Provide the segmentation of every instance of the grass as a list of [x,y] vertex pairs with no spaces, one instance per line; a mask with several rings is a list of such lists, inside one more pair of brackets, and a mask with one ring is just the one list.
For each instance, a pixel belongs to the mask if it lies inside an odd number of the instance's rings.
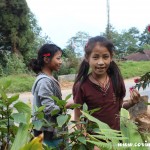
[[[9,93],[24,92],[30,92],[35,79],[35,76],[30,75],[26,74],[23,74],[19,75],[12,75],[5,77],[1,77],[0,80],[0,85],[1,85],[5,82],[11,79],[12,83],[8,90]],[[125,79],[133,77],[141,76],[142,75],[149,71],[150,71],[150,61],[142,61],[138,62],[129,61],[125,62],[119,62],[118,64],[122,74],[124,78]]]
[[34,83],[35,77],[27,74],[22,74],[20,75],[10,75],[6,77],[1,77],[0,80],[0,85],[1,85],[5,82],[11,80],[11,84],[7,91],[8,93],[23,92],[30,92],[31,90],[32,84]]
[[149,71],[150,71],[150,61],[142,61],[136,62],[132,61],[128,61],[126,62],[122,62],[118,64],[122,74],[124,78],[125,79],[133,77],[140,76],[144,74]]

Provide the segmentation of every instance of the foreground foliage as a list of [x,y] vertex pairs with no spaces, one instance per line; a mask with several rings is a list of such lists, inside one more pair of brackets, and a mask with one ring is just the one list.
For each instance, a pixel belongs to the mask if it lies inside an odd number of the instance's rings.
[[[127,110],[122,109],[121,114],[121,132],[119,131],[113,130],[106,124],[93,117],[92,116],[92,112],[93,113],[101,108],[99,108],[92,110],[88,110],[86,103],[83,105],[82,114],[78,122],[71,120],[71,115],[65,107],[67,101],[71,96],[71,94],[67,96],[64,100],[61,100],[56,97],[52,97],[55,101],[57,105],[62,109],[62,113],[57,116],[56,120],[56,124],[49,123],[44,117],[43,110],[45,106],[42,106],[36,109],[35,116],[31,115],[31,109],[29,105],[19,101],[19,95],[7,96],[6,92],[8,87],[9,87],[11,83],[10,81],[0,86],[0,128],[1,132],[0,133],[0,148],[4,150],[27,150],[32,149],[43,150],[41,149],[50,150],[56,150],[57,148],[48,147],[42,142],[43,138],[43,134],[35,138],[33,136],[32,130],[34,129],[39,130],[43,126],[53,126],[59,130],[63,128],[66,130],[61,131],[57,136],[61,137],[63,140],[59,146],[65,150],[93,150],[95,145],[103,150],[120,150],[122,149],[133,150],[136,148],[129,145],[125,147],[121,147],[117,145],[122,141],[124,143],[133,143],[131,144],[150,142],[150,133],[140,133],[137,126],[134,122],[129,119],[129,115]],[[73,109],[81,107],[79,104],[75,104],[70,107]],[[36,116],[39,120],[31,122],[31,118]],[[146,145],[144,148],[142,145],[137,148],[145,150],[147,149]],[[58,111],[53,111],[50,115],[57,115]],[[76,127],[78,126],[82,127],[79,129]],[[70,128],[67,130],[64,128],[66,127]]]

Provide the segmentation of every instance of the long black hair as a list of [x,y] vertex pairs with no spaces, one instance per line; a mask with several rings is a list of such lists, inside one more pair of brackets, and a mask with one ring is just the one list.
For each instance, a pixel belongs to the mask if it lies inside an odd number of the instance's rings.
[[[98,36],[90,38],[84,49],[85,53],[85,57],[81,64],[77,75],[75,81],[73,88],[75,88],[75,85],[80,82],[80,85],[85,81],[88,76],[89,68],[89,64],[87,60],[90,55],[91,54],[94,47],[97,42],[101,44],[103,46],[107,48],[110,53],[110,54],[112,57],[115,49],[115,48],[112,42],[104,37],[102,36]],[[123,99],[125,95],[126,92],[124,83],[123,78],[121,74],[120,70],[117,65],[114,61],[112,61],[107,71],[108,74],[111,79],[113,85],[113,89],[116,97],[118,99]]]
[[54,44],[45,44],[39,49],[37,59],[31,59],[30,63],[29,64],[29,68],[31,69],[36,73],[37,73],[41,72],[42,68],[43,67],[45,63],[44,62],[44,57],[46,56],[50,58],[50,60],[52,59],[56,52],[61,51],[62,51],[61,48]]

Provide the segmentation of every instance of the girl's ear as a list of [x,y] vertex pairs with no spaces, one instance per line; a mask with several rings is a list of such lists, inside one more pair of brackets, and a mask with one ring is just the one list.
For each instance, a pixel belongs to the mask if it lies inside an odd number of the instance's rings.
[[44,57],[43,59],[46,64],[48,64],[50,60],[48,57]]
[[86,54],[84,60],[87,62],[89,62],[87,55]]
[[113,59],[112,57],[110,62],[114,61],[113,60]]
[[111,63],[113,61],[114,51],[113,54],[111,56]]

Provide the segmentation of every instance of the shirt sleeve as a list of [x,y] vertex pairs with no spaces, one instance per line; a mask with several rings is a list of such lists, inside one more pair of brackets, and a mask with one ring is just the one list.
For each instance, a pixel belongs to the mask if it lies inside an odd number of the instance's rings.
[[45,114],[46,115],[50,115],[53,110],[57,110],[60,111],[59,105],[58,107],[55,103],[55,101],[50,97],[53,96],[54,96],[53,87],[51,81],[47,80],[49,79],[44,78],[40,85],[38,95],[40,97],[41,105],[45,105],[45,109],[43,110]]
[[73,99],[76,104],[81,104],[82,106],[85,101],[84,98],[85,100],[84,92],[82,88],[78,82],[73,88]]

